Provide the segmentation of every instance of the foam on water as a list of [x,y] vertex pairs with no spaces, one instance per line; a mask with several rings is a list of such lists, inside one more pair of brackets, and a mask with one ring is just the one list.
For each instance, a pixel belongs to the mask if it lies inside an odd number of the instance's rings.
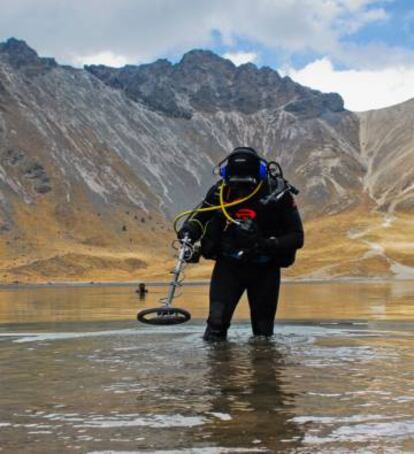
[[161,428],[184,427],[192,427],[204,424],[206,422],[206,418],[191,416],[178,415],[153,415],[149,416],[135,415],[118,415],[112,418],[105,416],[92,416],[84,419],[83,423],[74,425],[75,428],[83,428],[87,427],[92,428],[106,428],[139,427]]
[[[139,325],[135,328],[113,330],[91,331],[61,332],[0,332],[0,338],[11,338],[14,343],[45,342],[95,337],[112,336],[138,336],[156,334],[160,336],[177,335],[199,335],[203,329],[202,325],[190,324],[172,327],[143,327]],[[297,324],[276,324],[274,340],[277,341],[283,340],[287,343],[298,342],[312,343],[316,337],[329,335],[331,337],[349,335],[356,333],[360,336],[376,336],[379,334],[392,334],[396,331],[389,330],[367,329],[355,331],[354,328],[366,324],[358,323],[351,323],[341,324],[341,322],[333,322],[329,323],[322,323],[317,325]],[[237,340],[239,336],[243,336],[244,339],[251,334],[250,328],[248,324],[233,325],[229,338],[230,341]],[[133,349],[136,347],[121,347],[121,349]]]
[[[202,448],[192,448],[157,450],[145,450],[146,453],[151,454],[221,454],[242,453],[269,452],[269,450],[265,448],[256,447],[246,448],[241,448],[233,447],[229,448],[219,447],[204,447]],[[106,450],[102,451],[89,451],[88,454],[142,454],[143,451],[131,451]]]
[[347,442],[351,440],[354,443],[365,443],[372,440],[376,441],[379,437],[384,438],[398,438],[400,442],[404,439],[412,439],[414,432],[414,420],[404,420],[400,421],[396,421],[379,423],[359,424],[355,424],[347,426],[342,426],[334,430],[327,436],[323,436],[306,434],[304,441],[305,444],[316,444],[320,445],[337,442]]
[[164,327],[162,328],[127,329],[115,330],[93,331],[71,332],[0,332],[0,338],[13,338],[13,342],[18,343],[53,341],[76,339],[92,337],[113,336],[126,336],[133,335],[156,334],[162,334],[166,335],[177,334],[193,334],[199,331],[195,328],[187,327],[188,328],[177,327],[179,328]]

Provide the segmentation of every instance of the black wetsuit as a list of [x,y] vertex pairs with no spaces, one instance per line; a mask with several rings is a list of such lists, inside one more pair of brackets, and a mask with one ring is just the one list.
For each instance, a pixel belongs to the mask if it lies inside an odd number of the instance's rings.
[[[186,223],[199,226],[201,236],[201,225],[207,226],[205,236],[202,241],[202,252],[205,257],[217,260],[212,275],[210,290],[210,308],[206,331],[204,336],[205,340],[218,339],[225,339],[233,313],[242,294],[246,289],[250,307],[253,335],[272,336],[280,283],[280,267],[285,267],[294,263],[296,250],[302,247],[304,237],[301,219],[293,197],[288,191],[279,201],[264,205],[261,201],[271,190],[266,181],[257,194],[245,202],[227,209],[230,216],[236,220],[250,223],[247,231],[227,219],[221,210],[197,213]],[[218,188],[221,182],[211,187],[201,207],[215,206],[219,204]],[[225,202],[238,199],[251,192],[252,188],[239,193],[226,187]],[[261,240],[275,238],[269,241],[268,248],[257,247]]]

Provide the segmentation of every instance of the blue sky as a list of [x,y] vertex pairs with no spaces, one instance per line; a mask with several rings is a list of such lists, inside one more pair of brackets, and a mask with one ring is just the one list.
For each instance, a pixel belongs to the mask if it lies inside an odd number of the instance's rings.
[[384,107],[414,97],[414,0],[208,0],[60,0],[0,0],[0,42],[12,36],[25,40],[43,56],[53,56],[61,63],[77,66],[92,63],[100,63],[116,66],[149,62],[159,58],[167,58],[174,62],[179,61],[183,53],[194,48],[210,49],[238,64],[250,61],[260,66],[269,66],[305,85],[324,91],[337,91],[343,96],[347,108],[358,111]]
[[399,46],[409,48],[414,46],[414,2],[411,0],[397,0],[399,1],[385,2],[382,5],[387,14],[387,19],[382,21],[376,21],[368,24],[350,37],[351,41],[363,44],[370,41],[382,41],[392,46]]

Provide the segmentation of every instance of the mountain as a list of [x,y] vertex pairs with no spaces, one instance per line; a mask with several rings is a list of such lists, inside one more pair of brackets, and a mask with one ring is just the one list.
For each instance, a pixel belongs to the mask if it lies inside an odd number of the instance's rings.
[[364,177],[364,188],[380,209],[392,212],[396,210],[413,213],[414,209],[414,98],[401,104],[383,109],[371,111],[359,114],[360,122],[361,152],[367,164],[367,171]]
[[[297,84],[288,77],[281,78],[277,72],[269,68],[258,69],[251,63],[237,67],[230,61],[222,58],[209,51],[193,50],[184,55],[181,61],[174,65],[165,60],[146,65],[125,67],[118,69],[101,66],[86,66],[85,69],[109,86],[123,93],[130,99],[158,112],[175,125],[174,135],[180,139],[176,149],[186,150],[184,160],[199,156],[203,157],[201,162],[209,164],[207,168],[193,169],[199,176],[197,198],[202,195],[211,167],[220,160],[234,147],[241,144],[254,146],[268,159],[277,159],[289,175],[303,188],[304,212],[307,217],[336,211],[357,204],[362,190],[361,180],[365,170],[359,151],[359,124],[357,116],[344,110],[342,97],[334,93],[324,94]],[[174,174],[170,179],[176,187],[182,183]],[[175,194],[188,205],[189,201],[185,194]],[[163,157],[167,153],[160,142],[158,147]],[[172,174],[168,169],[162,169],[165,175]],[[184,181],[189,177],[183,176]]]
[[[57,65],[49,59],[42,59],[24,43],[16,40],[10,40],[0,47],[0,222],[3,280],[46,278],[56,276],[75,280],[91,274],[93,279],[104,279],[107,272],[122,278],[141,271],[147,264],[146,256],[158,256],[159,236],[168,230],[158,197],[149,189],[148,176],[142,169],[146,167],[145,157],[135,155],[136,143],[129,132],[144,127],[146,122],[150,123],[155,135],[159,117],[138,105],[126,102],[123,96],[101,83],[85,71]],[[143,244],[153,245],[143,248]]]
[[[206,50],[191,50],[176,65],[162,59],[150,64],[115,69],[104,66],[90,66],[80,69],[60,65],[50,58],[42,58],[24,42],[13,38],[0,45],[0,247],[2,254],[2,276],[5,281],[62,279],[85,280],[130,279],[155,276],[167,278],[165,261],[169,256],[168,242],[174,237],[170,219],[178,211],[195,205],[215,179],[211,169],[237,145],[254,146],[266,159],[279,161],[290,181],[300,188],[299,204],[308,229],[307,245],[296,268],[290,273],[303,276],[392,275],[391,266],[401,263],[412,266],[414,253],[394,253],[391,264],[385,252],[373,258],[371,242],[366,237],[370,225],[376,226],[388,222],[387,233],[398,227],[400,219],[411,221],[414,190],[411,186],[413,151],[409,130],[414,112],[413,103],[379,111],[357,114],[344,110],[342,98],[335,93],[326,94],[304,87],[268,68],[258,68],[251,64],[238,66]],[[207,276],[210,265],[205,263],[192,272],[194,276]],[[401,243],[410,241],[402,231]],[[406,118],[400,120],[402,107]]]

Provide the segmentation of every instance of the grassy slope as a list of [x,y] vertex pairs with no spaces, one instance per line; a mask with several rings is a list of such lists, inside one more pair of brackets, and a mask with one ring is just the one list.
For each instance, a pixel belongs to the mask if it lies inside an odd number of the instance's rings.
[[[23,282],[78,281],[87,282],[91,281],[170,280],[169,272],[174,263],[173,252],[169,245],[174,236],[170,228],[163,225],[160,220],[146,218],[144,223],[140,215],[123,211],[107,218],[88,211],[86,205],[61,210],[44,202],[34,208],[20,205],[15,211],[16,228],[0,236],[0,276],[2,282],[9,283],[17,280]],[[305,224],[305,247],[299,251],[295,266],[284,271],[284,276],[294,278],[367,277],[393,277],[390,266],[396,262],[414,268],[414,218],[406,214],[398,214],[390,223],[382,213],[374,212],[368,204],[343,213],[311,220]],[[191,265],[186,269],[186,277],[190,279],[209,279],[213,262],[202,260],[197,266]]]
[[11,231],[3,233],[0,237],[0,280],[9,283],[17,280],[23,282],[72,281],[103,281],[139,279],[143,274],[150,276],[155,272],[146,268],[148,263],[157,264],[163,263],[169,252],[168,244],[159,241],[161,237],[172,236],[172,232],[158,219],[143,212],[119,210],[114,209],[110,214],[100,213],[90,210],[86,200],[74,206],[57,207],[43,198],[35,207],[23,204],[14,207],[14,217],[15,225]]

